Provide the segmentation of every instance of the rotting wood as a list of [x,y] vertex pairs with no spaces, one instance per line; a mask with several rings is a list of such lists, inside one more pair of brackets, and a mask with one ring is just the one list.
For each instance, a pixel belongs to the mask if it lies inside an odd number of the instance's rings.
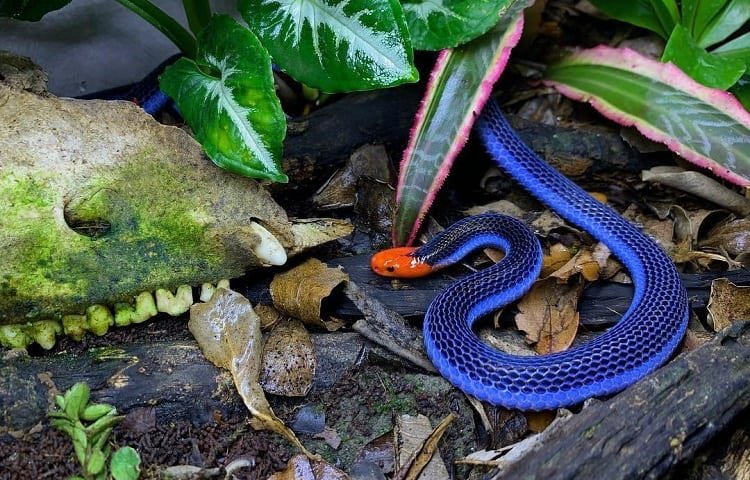
[[539,442],[516,461],[500,470],[483,476],[487,480],[518,479],[537,479],[554,480],[592,478],[612,480],[642,478],[664,478],[674,466],[693,457],[698,449],[727,427],[750,406],[750,325],[750,321],[736,323],[721,332],[710,342],[690,353],[683,355],[609,401],[593,403],[577,414],[543,432]]

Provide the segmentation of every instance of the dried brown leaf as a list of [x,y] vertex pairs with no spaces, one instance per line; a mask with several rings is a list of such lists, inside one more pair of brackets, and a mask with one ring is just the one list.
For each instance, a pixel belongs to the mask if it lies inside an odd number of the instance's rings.
[[302,455],[296,455],[289,460],[287,466],[283,471],[277,472],[270,476],[267,480],[348,480],[349,476],[344,472],[324,461],[320,460],[312,460]]
[[557,243],[550,246],[548,255],[544,255],[542,271],[540,275],[543,278],[558,270],[568,263],[573,257],[573,253],[571,249],[560,243]]
[[286,320],[277,324],[269,334],[264,345],[260,382],[266,392],[278,395],[293,397],[305,396],[312,386],[316,365],[315,351],[309,334],[302,323],[297,320]]
[[267,429],[283,435],[309,457],[319,458],[307,451],[295,435],[273,412],[259,383],[262,347],[261,342],[260,321],[248,300],[238,293],[221,288],[216,291],[209,302],[196,304],[191,307],[188,326],[207,359],[218,367],[230,370],[236,387],[246,406],[252,415],[251,424],[255,429]]
[[556,278],[551,277],[537,282],[518,304],[519,313],[515,317],[517,327],[525,332],[527,340],[535,344],[535,350],[542,355],[566,350],[571,344],[576,334],[579,322],[579,317],[576,306],[583,287],[579,284],[575,285],[560,284]]
[[448,479],[449,475],[437,449],[439,441],[449,425],[457,417],[451,412],[433,430],[427,417],[423,415],[413,417],[409,415],[403,415],[398,418],[396,431],[397,443],[400,447],[397,454],[397,462],[399,470],[392,480],[417,480],[424,472],[424,478],[439,480]]
[[700,242],[701,247],[710,247],[722,250],[733,256],[738,256],[750,253],[750,218],[743,218],[724,223],[715,227],[708,232],[707,238]]
[[595,258],[592,250],[586,247],[584,247],[577,252],[574,256],[561,267],[549,275],[562,281],[567,281],[573,276],[580,273],[587,281],[593,281],[599,278],[599,274],[600,266],[599,261]]
[[348,281],[348,275],[339,268],[330,268],[315,258],[311,258],[294,268],[276,275],[270,285],[270,291],[275,307],[283,313],[302,321],[307,325],[319,326],[331,331],[337,330],[343,326],[343,321],[331,319],[324,320],[321,316],[322,301],[338,286]]
[[736,321],[750,319],[750,287],[746,286],[738,286],[725,278],[720,278],[713,281],[712,283],[709,301],[707,308],[709,313],[708,317],[715,331],[719,331]]

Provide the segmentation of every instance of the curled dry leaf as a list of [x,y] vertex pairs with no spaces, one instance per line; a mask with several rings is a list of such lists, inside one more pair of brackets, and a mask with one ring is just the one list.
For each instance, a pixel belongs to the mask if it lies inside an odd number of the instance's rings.
[[277,324],[267,337],[264,346],[260,382],[266,392],[278,395],[294,397],[306,396],[312,386],[316,365],[315,351],[309,334],[302,323],[296,320],[286,320]]
[[262,350],[261,341],[260,322],[247,299],[238,293],[221,288],[217,290],[209,302],[196,304],[191,307],[188,326],[206,358],[218,367],[226,369],[231,372],[235,385],[246,406],[252,415],[251,424],[255,429],[268,429],[283,435],[309,457],[319,458],[307,451],[295,435],[281,420],[276,417],[266,399],[259,383]]
[[734,212],[744,216],[750,214],[750,200],[740,195],[713,179],[698,171],[687,171],[679,167],[669,166],[659,166],[642,172],[642,180],[650,182],[656,182],[684,191],[701,198],[705,199]]
[[363,176],[372,178],[387,184],[393,184],[395,179],[395,173],[384,145],[364,145],[356,150],[342,168],[334,173],[318,191],[312,196],[312,203],[320,210],[327,210],[353,206],[355,202],[356,190],[358,180]]
[[268,480],[348,480],[349,476],[344,472],[324,461],[318,461],[309,459],[302,455],[296,455],[289,460],[287,466],[283,471],[277,472],[268,478]]
[[561,243],[557,243],[550,246],[548,254],[544,256],[542,270],[540,277],[544,278],[548,276],[552,273],[560,269],[570,261],[573,257],[573,253],[571,249]]
[[750,287],[746,286],[738,286],[725,278],[713,280],[712,284],[709,301],[707,308],[709,313],[708,317],[715,331],[719,331],[728,326],[733,322],[750,318]]
[[311,258],[294,268],[276,275],[270,285],[270,291],[275,307],[284,314],[299,319],[307,325],[321,326],[332,332],[344,326],[342,321],[334,319],[325,320],[321,318],[322,301],[337,287],[348,281],[348,275],[339,268],[330,268],[317,259]]
[[397,455],[397,463],[400,467],[398,472],[394,475],[393,480],[416,480],[424,473],[424,478],[440,480],[450,478],[446,468],[438,452],[438,443],[450,424],[457,417],[451,412],[433,430],[427,417],[420,415],[416,417],[405,415],[399,416],[395,433],[397,439],[396,444],[400,446]]
[[562,281],[566,281],[576,274],[580,273],[586,281],[593,281],[599,278],[600,265],[598,260],[591,249],[584,247],[579,250],[574,256],[561,267],[549,275]]
[[273,327],[284,320],[285,316],[274,307],[270,305],[259,304],[254,307],[254,310],[260,319],[261,331],[266,332],[270,331]]
[[700,242],[701,247],[709,247],[719,249],[726,251],[729,255],[736,256],[745,255],[750,253],[750,217],[731,221],[718,225],[709,231],[707,238]]
[[582,291],[582,284],[573,285],[561,284],[556,278],[551,277],[537,282],[518,304],[519,313],[515,317],[517,327],[525,332],[527,340],[535,344],[536,353],[546,354],[564,351],[571,345],[576,334],[579,322],[579,315],[576,309],[578,299]]

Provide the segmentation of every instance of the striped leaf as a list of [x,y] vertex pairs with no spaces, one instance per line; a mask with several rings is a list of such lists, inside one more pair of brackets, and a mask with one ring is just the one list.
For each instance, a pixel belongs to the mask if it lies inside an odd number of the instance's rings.
[[655,61],[628,49],[617,49],[601,46],[573,54],[548,68],[544,83],[551,86],[570,98],[588,102],[602,114],[623,125],[634,126],[649,139],[666,144],[668,148],[695,164],[708,169],[716,175],[741,186],[750,186],[750,115],[730,93],[701,86],[672,64]]
[[412,244],[428,210],[449,172],[455,158],[466,142],[477,113],[481,110],[489,95],[494,83],[504,69],[511,51],[520,39],[523,23],[522,11],[530,2],[526,0],[513,1],[510,8],[506,10],[497,26],[481,37],[456,49],[441,51],[427,86],[427,91],[417,115],[401,164],[396,197],[397,206],[393,229],[393,241],[395,245]]
[[215,16],[199,36],[199,47],[195,61],[183,57],[166,69],[160,79],[160,86],[165,93],[174,99],[182,115],[213,162],[227,170],[243,176],[286,182],[288,177],[280,170],[282,144],[286,131],[286,120],[275,92],[270,60],[268,54],[253,33],[228,16]]
[[391,86],[416,81],[418,74],[413,64],[413,53],[403,12],[398,0],[239,0],[238,7],[243,17],[271,54],[275,63],[298,81],[326,92],[365,90]]

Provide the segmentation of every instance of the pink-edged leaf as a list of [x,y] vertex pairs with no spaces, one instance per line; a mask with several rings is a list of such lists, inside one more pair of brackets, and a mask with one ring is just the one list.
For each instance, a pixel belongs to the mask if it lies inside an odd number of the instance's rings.
[[662,63],[643,56],[629,49],[600,46],[572,54],[548,68],[544,82],[570,98],[587,102],[608,118],[626,126],[634,126],[649,139],[662,143],[687,160],[709,170],[716,175],[741,186],[750,186],[750,114],[730,93],[705,87],[692,79],[671,63]]
[[412,244],[421,224],[438,191],[446,178],[455,158],[466,142],[476,116],[480,112],[490,93],[492,86],[504,69],[511,50],[519,41],[523,26],[522,10],[532,2],[526,0],[520,0],[509,3],[498,24],[486,34],[465,45],[454,49],[441,51],[430,77],[425,96],[417,113],[408,144],[402,159],[396,196],[397,206],[393,229],[393,245]]

